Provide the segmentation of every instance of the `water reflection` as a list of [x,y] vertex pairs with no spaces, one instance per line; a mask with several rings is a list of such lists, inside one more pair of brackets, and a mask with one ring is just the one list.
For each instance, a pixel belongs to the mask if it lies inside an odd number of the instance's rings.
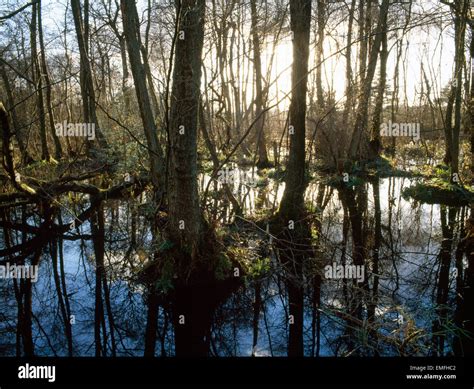
[[[309,183],[305,196],[309,215],[305,225],[309,233],[305,242],[292,242],[292,255],[299,250],[305,253],[297,262],[285,261],[285,236],[273,236],[266,222],[277,209],[285,186],[278,181],[257,176],[257,172],[246,171],[246,175],[256,177],[256,186],[238,180],[229,185],[233,200],[220,183],[201,177],[201,191],[208,191],[204,201],[209,220],[225,223],[237,235],[229,244],[247,248],[253,268],[252,273],[211,283],[196,283],[191,287],[173,281],[173,276],[149,283],[143,271],[150,259],[148,253],[156,252],[149,204],[145,195],[123,202],[108,200],[95,209],[82,224],[61,230],[75,220],[62,208],[44,204],[40,218],[37,210],[22,206],[1,214],[2,264],[6,260],[40,265],[40,277],[36,284],[28,280],[1,280],[0,285],[1,306],[0,349],[1,355],[144,355],[148,355],[284,356],[300,344],[306,356],[430,355],[473,354],[473,341],[465,334],[473,330],[474,282],[474,225],[467,208],[420,204],[404,199],[400,193],[411,183],[408,178],[373,178],[354,187],[325,185],[315,182]],[[365,279],[326,279],[324,271],[326,265],[363,266]],[[75,202],[64,203],[79,215],[95,200]],[[43,243],[32,248],[30,241]]]

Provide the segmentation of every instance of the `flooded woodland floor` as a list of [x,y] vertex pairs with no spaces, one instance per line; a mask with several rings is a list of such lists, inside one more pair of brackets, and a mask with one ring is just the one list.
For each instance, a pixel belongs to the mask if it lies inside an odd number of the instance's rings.
[[[224,196],[222,183],[202,174],[199,178],[200,192],[207,219],[214,229],[220,247],[214,278],[195,279],[192,285],[178,279],[170,255],[165,256],[158,277],[151,276],[156,253],[173,252],[167,241],[153,242],[150,201],[146,192],[124,199],[104,198],[96,212],[84,214],[95,198],[64,192],[55,208],[51,224],[47,226],[39,216],[38,204],[23,204],[2,210],[0,236],[3,257],[38,264],[37,280],[10,279],[0,283],[0,354],[20,355],[25,351],[44,356],[140,356],[144,354],[160,356],[187,355],[232,356],[285,356],[301,347],[305,356],[433,356],[462,355],[473,347],[463,323],[472,317],[472,280],[473,264],[469,261],[471,225],[469,204],[462,201],[446,204],[418,198],[409,190],[427,179],[418,172],[436,168],[434,161],[408,159],[397,164],[390,174],[377,171],[347,180],[313,169],[305,194],[306,220],[289,221],[288,229],[301,228],[305,235],[301,242],[290,242],[291,253],[286,252],[285,234],[275,234],[272,226],[285,184],[275,169],[258,170],[229,164],[234,179],[230,188],[241,209],[236,215],[235,205]],[[284,260],[292,255],[298,258],[293,262]]]

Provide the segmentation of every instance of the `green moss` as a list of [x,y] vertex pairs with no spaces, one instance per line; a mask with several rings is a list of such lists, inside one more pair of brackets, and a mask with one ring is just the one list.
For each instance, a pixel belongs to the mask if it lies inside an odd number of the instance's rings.
[[342,173],[332,176],[327,180],[327,184],[332,186],[339,187],[342,185],[350,187],[362,185],[367,179],[374,178],[397,177],[414,177],[416,174],[395,168],[392,161],[384,157],[380,157],[375,160],[370,162],[360,162],[352,164],[348,162],[344,163],[344,169]]
[[272,179],[279,182],[283,181],[285,174],[284,170],[280,169],[272,168],[274,169],[268,169],[267,174],[268,178]]
[[424,166],[416,171],[416,175],[422,176],[426,178],[438,178],[442,179],[446,181],[450,181],[450,170],[448,166],[444,164],[437,164],[439,165],[431,166]]
[[159,252],[163,252],[167,250],[171,250],[170,249],[175,246],[174,245],[170,240],[166,240],[162,242],[158,249]]
[[392,161],[385,157],[382,156],[370,162],[365,165],[365,170],[369,176],[379,177],[383,178],[384,177],[409,177],[413,176],[413,173],[398,169],[394,165]]
[[247,275],[252,278],[256,278],[260,277],[266,273],[270,270],[270,258],[257,258],[252,261],[249,263]]
[[174,266],[173,262],[168,258],[164,260],[163,266],[161,272],[161,276],[159,279],[156,283],[156,288],[166,294],[169,290],[173,288],[173,284]]
[[223,280],[227,278],[232,268],[232,262],[231,260],[226,253],[221,253],[218,258],[218,260],[215,269],[215,275],[218,280]]
[[471,188],[467,188],[459,185],[452,184],[440,178],[433,178],[424,183],[418,183],[410,187],[403,190],[402,194],[405,199],[411,198],[422,203],[433,204],[440,204],[450,206],[464,206],[474,202],[474,192]]
[[209,160],[203,160],[199,162],[203,173],[212,174],[214,170],[214,168],[212,162]]

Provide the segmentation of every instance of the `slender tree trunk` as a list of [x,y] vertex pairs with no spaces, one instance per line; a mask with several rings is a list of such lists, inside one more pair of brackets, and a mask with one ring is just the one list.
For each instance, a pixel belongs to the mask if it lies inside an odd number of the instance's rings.
[[382,145],[381,146],[380,131],[380,126],[383,108],[386,83],[386,74],[388,53],[387,33],[385,29],[382,33],[382,45],[380,55],[380,75],[374,112],[371,132],[370,149],[370,158],[375,159],[379,157]]
[[[397,52],[394,70],[393,73],[393,91],[391,99],[390,119],[394,124],[397,120],[397,115],[399,108],[399,72],[400,62],[402,53],[403,43],[403,38],[397,40],[396,48]],[[389,154],[393,156],[395,154],[396,144],[396,137],[391,137],[389,149]]]
[[[210,154],[213,165],[214,172],[216,172],[220,165],[220,164],[214,145],[211,140],[206,125],[204,114],[204,109],[203,104],[201,98],[199,109],[199,123],[203,136],[206,146]],[[231,203],[232,204],[234,213],[239,216],[243,216],[242,208],[237,200],[233,194],[231,188],[227,182],[223,182],[222,186],[226,195]]]
[[34,67],[32,71],[33,76],[33,80],[37,89],[37,100],[36,100],[38,112],[41,146],[41,160],[49,160],[50,158],[47,141],[45,117],[43,89],[43,78],[41,75],[41,71],[37,48],[37,22],[38,14],[37,10],[38,6],[37,3],[33,3],[32,10],[32,17],[30,26],[31,44],[31,54]]
[[250,0],[251,8],[251,26],[252,32],[254,61],[255,81],[256,92],[255,105],[255,115],[260,118],[256,124],[257,142],[258,154],[259,158],[257,163],[257,167],[264,168],[269,166],[264,129],[264,114],[262,114],[263,108],[262,74],[262,72],[260,42],[258,30],[258,19],[256,0]]
[[368,118],[368,110],[372,88],[372,83],[376,68],[380,48],[382,41],[383,32],[387,30],[387,18],[389,6],[389,0],[383,0],[380,8],[375,37],[371,49],[368,66],[365,73],[361,97],[357,109],[356,120],[350,144],[349,155],[353,162],[363,158],[361,147],[361,142],[364,136],[366,136]]
[[317,36],[316,59],[316,90],[318,109],[318,117],[322,114],[324,107],[324,93],[322,85],[322,61],[324,50],[324,30],[326,22],[326,4],[325,0],[318,0],[317,3]]
[[471,161],[471,172],[474,172],[474,23],[472,20],[470,24],[471,36],[470,48],[471,68],[470,81],[471,85],[470,86],[469,107],[470,129],[470,139]]
[[52,104],[52,99],[51,97],[52,93],[51,82],[46,62],[46,57],[44,41],[43,34],[42,21],[41,6],[41,2],[38,2],[37,10],[38,20],[38,33],[40,48],[40,53],[41,73],[40,77],[44,78],[44,82],[46,95],[46,107],[48,112],[49,126],[50,131],[54,142],[55,150],[55,159],[58,160],[62,157],[62,150],[60,142],[58,136],[56,135],[53,111]]
[[346,64],[345,81],[346,79],[345,93],[346,101],[343,114],[343,124],[347,127],[349,123],[349,114],[352,108],[353,90],[352,62],[352,34],[354,18],[354,14],[355,10],[356,0],[352,0],[352,1],[349,13],[348,32],[346,43],[346,50],[345,52]]
[[79,48],[80,60],[80,80],[81,92],[83,103],[83,112],[85,122],[95,124],[95,133],[99,146],[104,149],[108,147],[107,142],[99,126],[96,111],[96,100],[91,67],[88,54],[89,50],[88,35],[88,10],[88,1],[86,0],[84,7],[86,11],[84,13],[84,23],[81,16],[81,11],[80,0],[71,0],[71,4],[77,39]]
[[140,46],[140,50],[143,60],[143,64],[147,82],[148,89],[152,104],[153,112],[154,117],[157,117],[159,113],[159,107],[158,100],[156,96],[152,73],[150,67],[148,57],[148,52],[145,46],[142,43]]
[[368,2],[364,0],[359,0],[358,11],[358,34],[359,46],[358,69],[359,75],[358,80],[359,89],[361,90],[364,83],[365,76],[367,63],[368,41],[369,37],[365,36],[366,31],[365,22],[366,18],[365,15],[366,11],[365,7],[366,5],[368,9]]
[[461,0],[456,3],[455,20],[455,73],[453,79],[455,80],[454,93],[454,125],[452,129],[451,174],[452,175],[451,180],[455,183],[460,182],[457,176],[459,173],[459,152],[461,121],[462,99],[462,92],[463,88],[462,81],[463,79],[462,74],[465,57],[464,53],[465,49],[465,41],[466,23],[469,7],[469,0]]
[[124,28],[124,32],[127,43],[130,64],[135,85],[135,89],[148,148],[152,181],[155,188],[155,195],[160,202],[164,192],[164,162],[163,151],[158,143],[157,132],[148,90],[146,83],[146,77],[144,65],[141,61],[140,45],[139,43],[138,16],[134,0],[121,0],[121,5]]
[[[232,123],[232,114],[231,109],[232,105],[230,96],[229,85],[226,75],[227,63],[227,57],[228,47],[227,49],[229,27],[226,16],[225,14],[221,19],[217,14],[217,5],[215,0],[212,0],[212,19],[217,36],[216,43],[216,51],[218,70],[218,76],[220,77],[222,94],[219,96],[220,102],[220,107],[217,116],[224,122],[226,137],[224,143],[224,148],[230,147],[231,135],[230,131]],[[233,8],[235,2],[229,2],[227,6]],[[230,10],[228,9],[223,10],[227,14]],[[224,8],[226,3],[221,3]],[[219,114],[223,111],[223,115]]]
[[456,92],[455,91],[455,85],[451,85],[446,108],[445,117],[444,127],[445,139],[445,154],[443,160],[445,164],[451,166],[452,162],[453,142],[453,115],[455,96]]
[[124,116],[127,117],[130,112],[130,88],[128,84],[129,72],[127,62],[126,47],[126,43],[124,35],[120,35],[119,40],[120,51],[121,55],[122,67],[122,92],[124,100],[125,109]]
[[12,90],[8,75],[3,65],[0,65],[0,73],[4,84],[6,97],[7,101],[7,107],[11,114],[13,129],[14,134],[17,140],[20,151],[21,156],[21,160],[23,164],[28,164],[34,161],[33,160],[28,151],[27,143],[28,144],[27,134],[21,127],[21,123],[17,114],[17,110],[15,106]]

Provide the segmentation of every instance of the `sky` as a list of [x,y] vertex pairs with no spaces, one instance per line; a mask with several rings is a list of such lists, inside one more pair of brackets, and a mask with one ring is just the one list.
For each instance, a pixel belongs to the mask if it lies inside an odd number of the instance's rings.
[[[423,25],[409,31],[403,46],[407,47],[406,56],[406,80],[404,72],[400,70],[400,86],[406,81],[406,97],[409,105],[416,104],[419,100],[420,84],[422,80],[420,72],[422,63],[430,81],[433,95],[430,97],[435,98],[451,78],[453,66],[454,50],[452,26],[440,32],[440,28]],[[332,55],[345,46],[346,23],[341,23],[334,27],[329,19],[327,28],[331,30],[325,41],[324,52],[326,59],[323,65],[323,87],[334,91],[336,100],[343,101],[345,89],[345,72],[346,60],[342,54]],[[292,42],[290,34],[282,35],[276,49],[271,77],[279,80],[269,89],[270,102],[274,102],[285,96],[291,89]],[[56,35],[63,29],[66,0],[43,0],[43,20],[44,28]],[[393,45],[393,38],[389,43],[390,52],[387,67],[387,83],[390,88],[392,84],[396,57],[396,49]],[[265,74],[273,49],[273,37],[269,36],[262,48],[262,64]],[[414,15],[420,11],[429,11],[440,5],[437,1],[425,0],[416,0],[413,6]],[[316,65],[314,46],[310,52],[309,68],[314,69]],[[1,13],[6,9],[11,9],[10,5],[17,2],[10,0],[2,0]],[[280,102],[279,108],[284,111],[289,105],[289,98]],[[54,52],[55,41],[47,41],[47,49],[50,53]],[[139,0],[138,4],[139,12],[145,8],[145,0]],[[251,90],[254,77],[248,77],[247,89]],[[240,70],[244,75],[248,72],[247,65],[243,64]],[[212,56],[205,61],[205,66],[211,66],[210,61],[215,61]],[[353,69],[356,65],[355,50],[353,50]],[[404,98],[404,91],[400,90],[400,98]],[[69,40],[75,41],[72,35]],[[379,77],[377,72],[374,81]],[[24,15],[28,15],[28,11],[24,11]],[[73,26],[67,27],[73,31]],[[251,102],[250,95],[247,103]],[[312,30],[315,30],[313,21]]]

